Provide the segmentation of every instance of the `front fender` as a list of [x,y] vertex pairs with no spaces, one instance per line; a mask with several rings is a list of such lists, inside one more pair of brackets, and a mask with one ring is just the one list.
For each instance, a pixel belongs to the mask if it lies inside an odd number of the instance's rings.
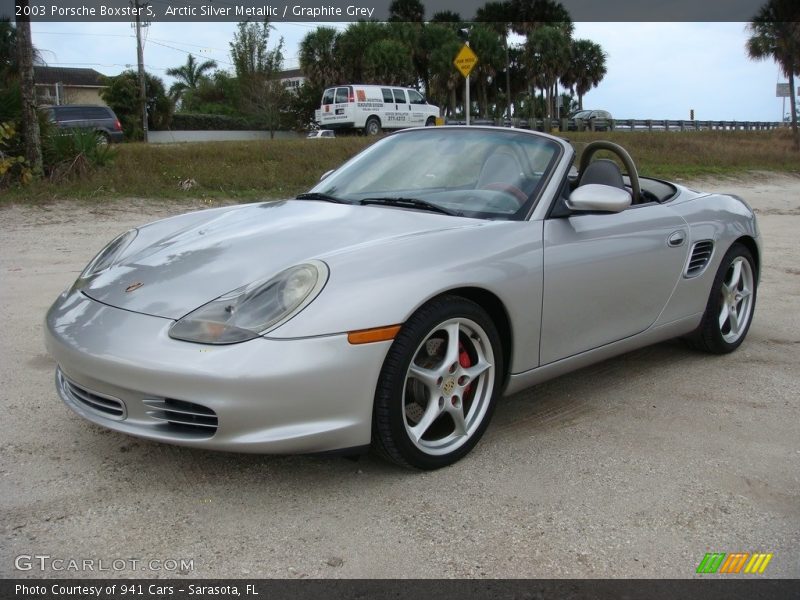
[[512,373],[538,367],[543,271],[542,221],[486,222],[482,226],[427,233],[395,240],[361,250],[357,249],[320,257],[330,266],[330,279],[321,295],[300,314],[270,334],[270,338],[298,338],[325,335],[402,323],[430,299],[455,288],[470,287],[485,289],[498,297],[507,311],[514,334]]

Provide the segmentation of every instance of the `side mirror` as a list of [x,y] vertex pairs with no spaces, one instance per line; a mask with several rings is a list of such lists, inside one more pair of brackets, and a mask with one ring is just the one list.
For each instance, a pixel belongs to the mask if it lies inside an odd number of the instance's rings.
[[577,212],[602,212],[617,213],[623,211],[631,206],[631,195],[626,191],[615,187],[599,184],[587,184],[578,187],[571,194],[565,205],[571,210]]
[[319,181],[321,181],[325,179],[335,171],[335,169],[331,169],[324,173],[320,176]]

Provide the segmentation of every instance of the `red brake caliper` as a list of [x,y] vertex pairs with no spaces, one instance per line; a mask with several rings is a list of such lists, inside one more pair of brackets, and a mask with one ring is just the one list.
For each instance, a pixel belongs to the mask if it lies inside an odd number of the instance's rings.
[[[472,362],[469,355],[464,347],[463,343],[459,342],[459,363],[462,368],[468,368],[472,366]],[[472,388],[472,382],[464,389],[464,394],[465,396],[469,394]]]

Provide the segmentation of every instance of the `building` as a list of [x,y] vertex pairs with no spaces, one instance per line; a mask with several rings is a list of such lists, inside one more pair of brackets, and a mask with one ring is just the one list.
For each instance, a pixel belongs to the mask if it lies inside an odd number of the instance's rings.
[[82,104],[97,105],[106,105],[99,94],[106,86],[103,82],[104,76],[96,70],[88,68],[70,68],[34,66],[34,80],[36,92],[37,102],[42,105]]
[[279,79],[285,88],[296,91],[305,81],[305,77],[301,69],[297,68],[298,69],[291,69],[283,71],[279,73]]

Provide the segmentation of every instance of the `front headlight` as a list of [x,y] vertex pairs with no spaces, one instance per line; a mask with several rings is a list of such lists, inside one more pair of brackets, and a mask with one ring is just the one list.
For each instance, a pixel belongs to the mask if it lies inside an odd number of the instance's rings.
[[96,255],[79,276],[78,281],[87,279],[95,275],[112,266],[138,235],[138,229],[132,229],[115,238],[102,250]]
[[206,304],[178,320],[169,330],[170,337],[181,340],[209,344],[231,344],[253,339],[280,325],[292,317],[314,300],[328,280],[328,267],[319,260],[310,262],[289,268],[267,281],[257,282],[234,290]]

